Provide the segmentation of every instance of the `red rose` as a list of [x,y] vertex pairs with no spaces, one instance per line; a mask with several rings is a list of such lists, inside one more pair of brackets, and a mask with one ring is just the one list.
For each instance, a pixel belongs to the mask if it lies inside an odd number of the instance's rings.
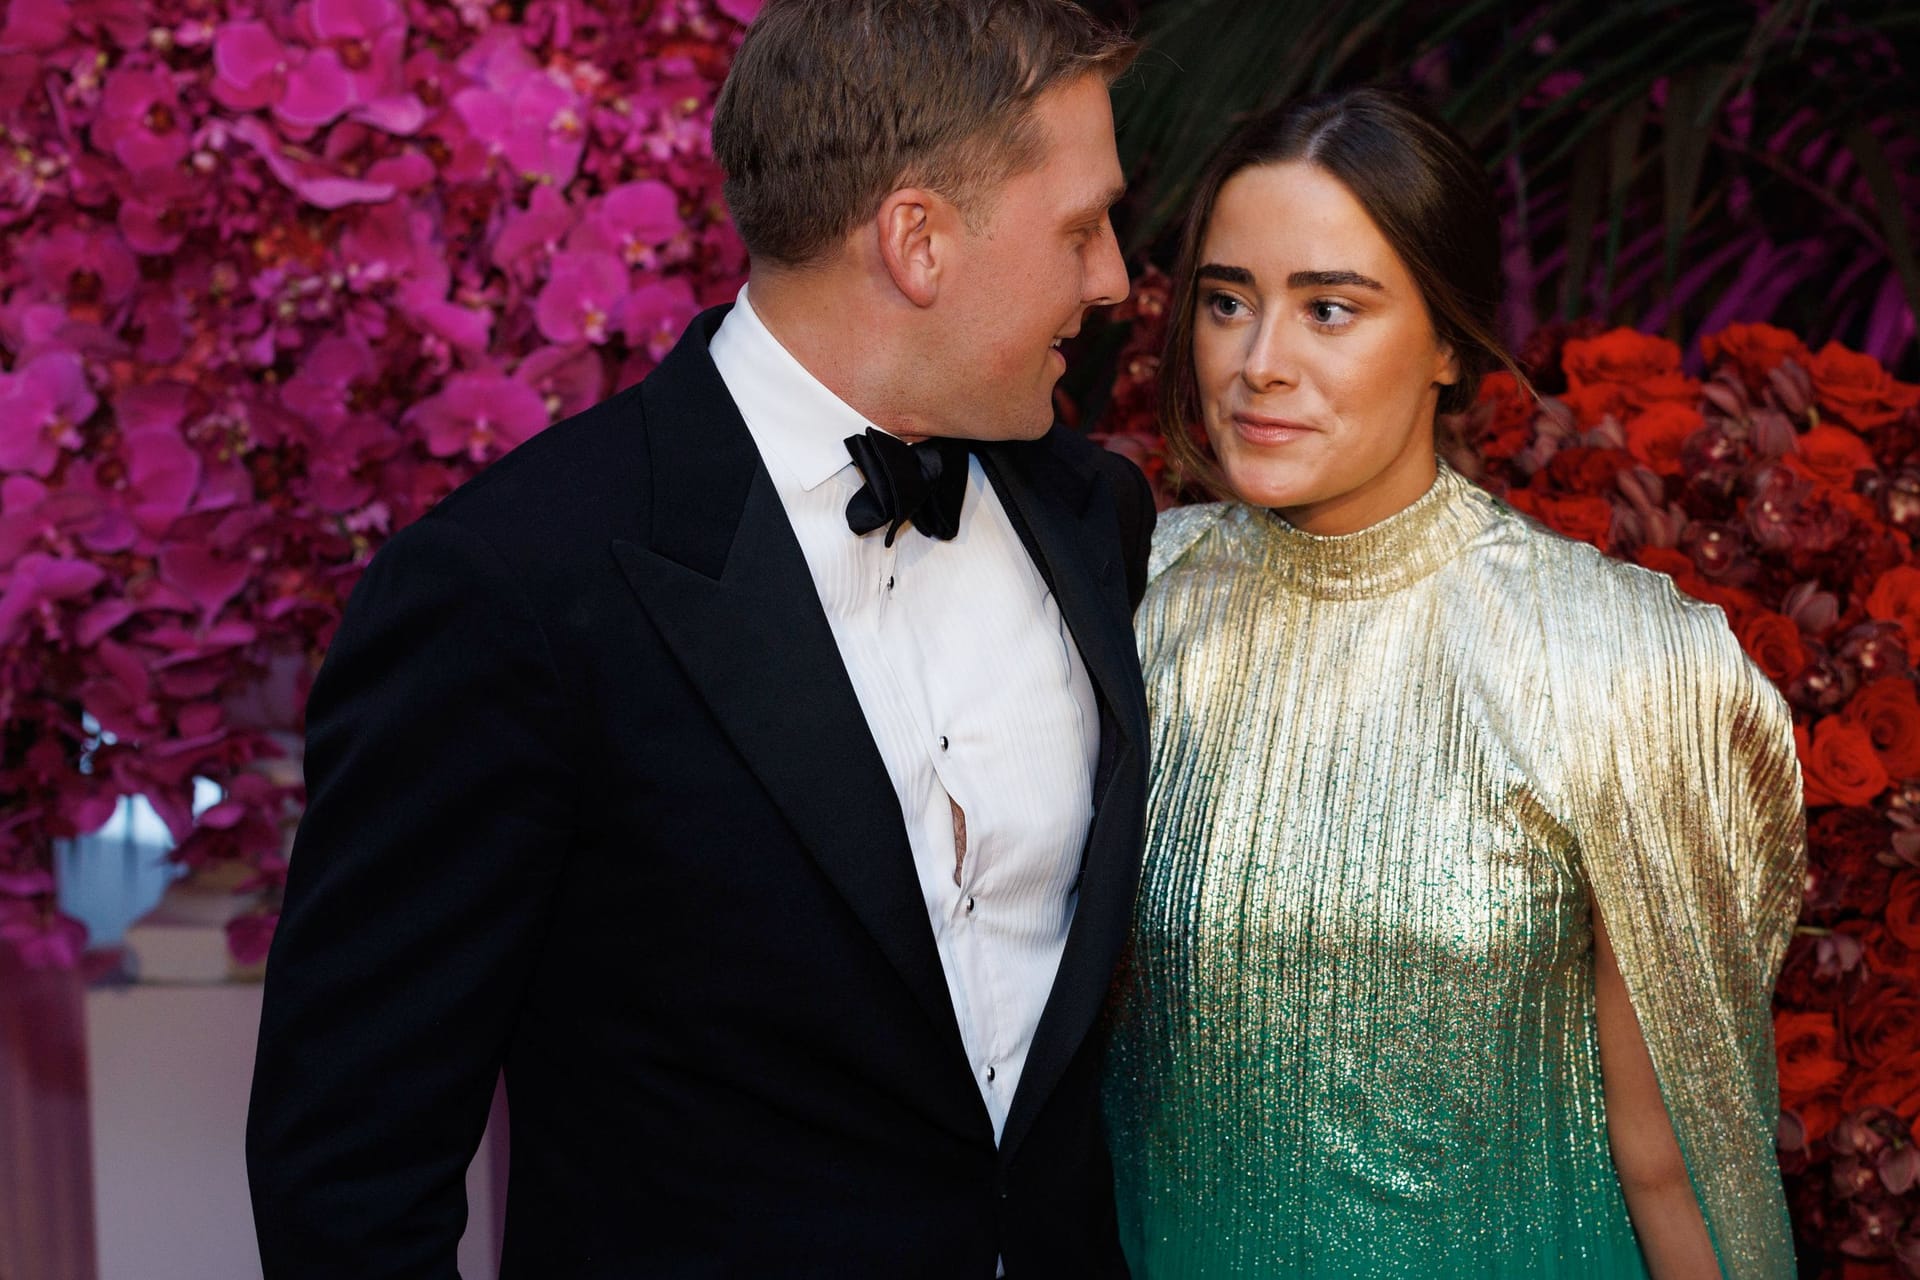
[[1661,476],[1676,476],[1682,473],[1681,452],[1685,441],[1704,426],[1704,419],[1700,411],[1692,405],[1660,400],[1625,422],[1626,446],[1633,457]]
[[1788,358],[1805,367],[1811,358],[1802,340],[1791,332],[1769,325],[1756,323],[1730,325],[1719,333],[1701,337],[1702,352],[1710,365],[1726,360],[1737,367],[1749,385],[1757,389],[1767,385],[1767,373]]
[[1894,422],[1906,409],[1920,403],[1920,387],[1897,382],[1874,357],[1852,351],[1831,340],[1820,352],[1810,358],[1807,368],[1819,406],[1825,413],[1861,431]]
[[1776,1044],[1779,1061],[1779,1081],[1783,1104],[1795,1106],[1811,1098],[1846,1074],[1847,1068],[1838,1056],[1839,1040],[1837,1028],[1832,1014],[1814,1011],[1787,1010],[1777,1014],[1775,1021]]
[[1810,739],[1804,726],[1794,727],[1805,778],[1806,803],[1811,807],[1826,804],[1865,805],[1887,788],[1891,781],[1866,730],[1837,716],[1827,716],[1816,725]]
[[1644,567],[1665,574],[1673,579],[1679,590],[1696,598],[1704,598],[1701,593],[1705,583],[1692,559],[1676,548],[1655,546],[1648,544],[1633,550],[1634,560]]
[[1484,376],[1469,421],[1475,450],[1482,459],[1501,460],[1517,455],[1533,441],[1536,407],[1531,398],[1522,393],[1515,378],[1503,369]]
[[1839,1023],[1842,1054],[1855,1066],[1870,1071],[1884,1064],[1920,1056],[1920,999],[1909,986],[1897,980],[1879,979],[1864,985],[1842,1006]]
[[1697,575],[1697,569],[1690,558],[1675,548],[1644,545],[1633,552],[1635,560],[1644,567],[1662,572],[1673,578],[1684,588],[1684,579]]
[[1511,505],[1566,536],[1591,544],[1604,551],[1609,549],[1613,512],[1611,504],[1603,498],[1585,495],[1561,497],[1543,495],[1528,488],[1510,491],[1506,498]]
[[1631,455],[1620,450],[1573,446],[1558,450],[1549,462],[1546,471],[1548,487],[1562,494],[1600,495],[1611,492],[1620,473],[1632,467],[1634,461]]
[[1584,428],[1597,427],[1608,415],[1623,422],[1656,405],[1670,403],[1692,406],[1697,404],[1700,394],[1699,384],[1679,373],[1657,375],[1639,382],[1595,382],[1570,387],[1558,397],[1569,408],[1578,424]]
[[1904,564],[1885,571],[1875,583],[1865,602],[1868,615],[1874,619],[1897,622],[1905,630],[1909,658],[1920,663],[1920,569]]
[[1913,869],[1902,869],[1893,875],[1885,910],[1885,928],[1891,936],[1909,948],[1920,949],[1920,872]]
[[1740,627],[1738,637],[1743,648],[1763,671],[1776,683],[1791,679],[1807,664],[1808,654],[1801,641],[1800,628],[1791,620],[1773,611],[1761,610],[1748,617]]
[[[1854,807],[1829,808],[1815,817],[1808,827],[1809,863],[1805,905],[1809,919],[1843,911],[1878,912],[1888,888],[1892,872],[1880,859],[1891,849],[1892,829],[1888,822],[1870,809]],[[1848,921],[1842,932],[1849,932],[1857,926]]]
[[1644,545],[1633,552],[1635,560],[1644,567],[1666,574],[1672,578],[1680,591],[1698,600],[1720,606],[1728,616],[1730,625],[1738,629],[1758,607],[1753,595],[1742,588],[1716,583],[1705,578],[1692,558],[1678,549]]
[[1841,1106],[1849,1112],[1870,1106],[1884,1107],[1909,1122],[1920,1116],[1920,1054],[1909,1054],[1878,1064],[1872,1070],[1853,1073],[1841,1092]]
[[[1883,925],[1856,921],[1865,949],[1866,966],[1869,972],[1876,974],[1909,974],[1915,971],[1915,949],[1900,941]],[[1886,896],[1890,889],[1883,889],[1878,901],[1870,905],[1869,910],[1885,910]],[[1893,872],[1888,872],[1888,885],[1892,884]]]
[[1824,1002],[1816,973],[1814,939],[1808,934],[1794,933],[1790,938],[1775,989],[1776,1009],[1807,1009]]
[[1842,491],[1853,491],[1858,472],[1877,470],[1872,452],[1858,436],[1843,427],[1823,424],[1814,427],[1796,440],[1797,453],[1785,459],[1791,469]]
[[1672,341],[1622,327],[1592,338],[1568,340],[1562,349],[1562,366],[1572,387],[1602,383],[1635,384],[1664,375],[1679,375],[1681,368],[1681,351]]
[[1568,388],[1559,398],[1571,411],[1576,422],[1581,428],[1594,428],[1609,416],[1622,420],[1631,414],[1632,408],[1625,384],[1601,382]]
[[1791,1110],[1800,1120],[1805,1132],[1805,1141],[1809,1144],[1825,1139],[1846,1113],[1836,1091],[1826,1091],[1802,1099],[1791,1105],[1783,1104],[1783,1110]]
[[1890,776],[1901,780],[1920,775],[1920,703],[1913,680],[1905,676],[1888,676],[1865,684],[1853,696],[1843,713],[1845,718],[1866,730]]

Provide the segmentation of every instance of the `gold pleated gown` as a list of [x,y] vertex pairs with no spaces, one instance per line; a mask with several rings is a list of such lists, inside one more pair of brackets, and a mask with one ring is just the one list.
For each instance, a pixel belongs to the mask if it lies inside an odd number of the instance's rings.
[[1803,888],[1804,817],[1787,707],[1737,646],[1719,610],[1680,596],[1666,577],[1606,559],[1523,518],[1443,467],[1433,490],[1406,511],[1355,535],[1315,538],[1263,510],[1233,503],[1186,508],[1164,516],[1137,625],[1154,740],[1147,851],[1131,952],[1117,984],[1106,1100],[1124,1245],[1136,1277],[1643,1276],[1645,1272],[1608,1150],[1595,1016],[1592,911],[1604,917],[1724,1272],[1733,1277],[1792,1276],[1792,1245],[1773,1145],[1778,1111],[1769,997]]

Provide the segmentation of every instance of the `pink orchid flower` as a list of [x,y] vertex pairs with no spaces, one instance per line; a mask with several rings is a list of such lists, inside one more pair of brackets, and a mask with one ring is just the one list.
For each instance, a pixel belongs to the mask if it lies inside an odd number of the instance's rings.
[[371,349],[361,338],[349,336],[329,336],[319,340],[307,354],[294,376],[280,389],[280,400],[289,411],[306,422],[320,435],[337,429],[348,417],[350,396],[355,385],[370,380],[377,368]]
[[484,42],[462,59],[460,68],[482,83],[460,90],[451,103],[474,137],[507,162],[515,176],[565,185],[577,172],[587,133],[586,107],[576,92],[534,65],[518,42],[509,36]]
[[14,638],[28,614],[45,610],[54,603],[72,600],[90,593],[106,579],[106,573],[92,562],[34,552],[22,556],[7,573],[4,587],[0,587],[0,648],[4,648]]
[[77,964],[86,944],[86,930],[78,921],[25,900],[0,898],[0,943],[7,943],[28,969],[70,969]]
[[700,308],[691,286],[684,278],[648,281],[621,300],[617,319],[629,345],[645,352],[656,362],[662,360]]
[[225,926],[229,947],[236,961],[244,965],[263,963],[267,958],[279,918],[279,912],[251,912],[231,919]]
[[41,477],[50,476],[63,453],[77,450],[82,442],[78,427],[93,415],[98,403],[79,357],[71,352],[52,349],[33,358],[14,374],[0,373],[0,471],[24,471]]
[[407,29],[404,11],[390,0],[314,0],[301,11],[312,45],[285,43],[267,24],[256,21],[223,23],[214,37],[214,97],[225,105],[238,110],[270,108],[278,119],[298,129],[317,129],[345,115],[393,134],[412,134],[426,121],[426,107],[405,88],[404,72]]
[[551,185],[535,187],[526,209],[514,209],[507,216],[499,234],[494,240],[489,254],[494,265],[524,281],[530,279],[558,249],[576,225],[577,213]]
[[499,373],[461,373],[450,377],[442,391],[420,405],[412,416],[425,434],[429,451],[443,458],[462,454],[479,462],[523,442],[549,424],[547,408],[541,396],[522,381]]
[[24,53],[45,52],[58,47],[68,36],[71,24],[70,0],[13,0],[0,6],[4,11],[4,20],[0,20],[0,53]]
[[571,346],[543,345],[522,361],[515,371],[515,377],[541,395],[552,420],[557,421],[580,413],[606,395],[605,369],[598,353],[591,346]]
[[680,214],[680,195],[671,187],[657,180],[623,184],[606,193],[568,242],[571,249],[604,251],[619,257],[631,267],[652,266],[656,252],[687,230]]
[[120,67],[107,77],[93,131],[95,144],[111,152],[127,169],[136,173],[178,165],[189,151],[189,141],[183,126],[184,112],[169,75],[160,70]]
[[171,543],[160,548],[158,563],[162,580],[180,591],[199,608],[203,618],[211,619],[246,586],[253,572],[252,564],[227,560],[200,543]]
[[141,277],[138,261],[115,231],[77,220],[60,226],[43,237],[20,246],[28,278],[38,296],[58,302],[62,309],[52,315],[64,318],[87,306],[113,310],[130,298]]
[[154,383],[125,390],[115,400],[116,416],[122,427],[127,458],[126,500],[129,514],[136,527],[149,538],[158,538],[188,511],[204,470],[200,455],[181,435],[190,389],[177,383]]
[[548,282],[536,301],[535,318],[541,332],[551,342],[566,344],[584,341],[600,346],[608,340],[617,307],[628,290],[628,272],[624,264],[606,253],[566,251],[555,255]]
[[254,150],[279,181],[303,200],[323,209],[334,209],[357,203],[384,202],[396,195],[392,183],[357,179],[345,174],[301,149],[283,142],[255,117],[246,117],[234,124],[233,136]]
[[326,110],[343,89],[347,104],[315,123],[325,123],[350,107],[355,118],[394,134],[410,134],[418,129],[427,116],[423,103],[406,91],[402,77],[408,28],[403,8],[392,0],[311,0],[305,16],[320,46],[314,50],[304,69],[315,78],[311,87],[302,84],[300,74],[290,77],[287,97],[281,104],[282,117],[293,120],[286,103],[299,90],[313,109]]

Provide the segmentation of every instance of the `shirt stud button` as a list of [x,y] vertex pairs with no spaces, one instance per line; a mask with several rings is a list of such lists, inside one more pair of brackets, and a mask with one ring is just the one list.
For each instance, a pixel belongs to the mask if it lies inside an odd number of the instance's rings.
[[970,895],[965,898],[964,907],[965,911],[970,914],[975,910],[975,900],[974,896]]
[[995,1066],[989,1065],[986,1070],[986,1080],[990,1083],[996,1079],[997,1073]]
[[939,747],[943,752],[949,749],[949,740],[947,736],[943,735],[938,738]]

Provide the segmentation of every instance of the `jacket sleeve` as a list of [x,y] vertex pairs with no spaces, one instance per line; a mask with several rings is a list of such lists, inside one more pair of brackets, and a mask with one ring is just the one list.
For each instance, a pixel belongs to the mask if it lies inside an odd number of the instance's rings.
[[309,801],[291,858],[285,903],[269,962],[247,1134],[249,1180],[266,1277],[452,1277],[465,1218],[464,1173],[479,1139],[567,846],[575,781],[559,679],[541,629],[503,561],[478,535],[441,515],[402,530],[375,559],[354,594],[309,700],[306,766]]
[[1600,593],[1568,587],[1549,608],[1580,609],[1600,625],[1549,626],[1549,633],[1581,638],[1558,649],[1559,742],[1570,758],[1567,823],[1578,839],[1592,895],[1609,931],[1722,1272],[1730,1277],[1791,1277],[1794,1273],[1791,1235],[1775,1149],[1778,1096],[1770,997],[1801,901],[1805,861],[1805,821],[1789,711],[1780,695],[1742,653],[1718,610],[1680,598],[1663,580],[1629,569],[1610,577]]

